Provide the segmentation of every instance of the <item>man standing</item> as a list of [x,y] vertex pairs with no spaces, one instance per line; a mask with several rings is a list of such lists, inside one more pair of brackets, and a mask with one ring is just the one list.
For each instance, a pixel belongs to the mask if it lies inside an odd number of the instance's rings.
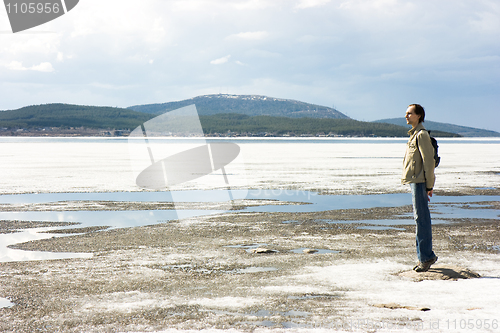
[[416,243],[417,255],[419,262],[413,269],[418,272],[425,272],[436,262],[438,258],[434,253],[432,249],[432,241],[431,218],[428,203],[433,194],[433,189],[435,181],[434,167],[435,169],[434,151],[429,134],[425,129],[422,123],[425,117],[425,112],[423,106],[416,104],[412,104],[407,107],[406,116],[407,123],[413,127],[408,133],[410,137],[408,141],[403,164],[402,184],[410,184],[412,195],[413,209],[416,226]]

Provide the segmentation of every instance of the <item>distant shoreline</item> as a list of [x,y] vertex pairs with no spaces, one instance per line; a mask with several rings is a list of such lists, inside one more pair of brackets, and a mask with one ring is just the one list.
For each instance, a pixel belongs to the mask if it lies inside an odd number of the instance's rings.
[[[53,128],[47,129],[0,129],[0,137],[104,137],[127,137],[131,134],[129,130],[100,129],[84,128],[69,128],[67,129]],[[225,133],[208,133],[203,136],[207,138],[233,138],[237,137],[246,138],[270,138],[274,137],[279,138],[406,138],[406,136],[379,136],[374,134],[368,135],[349,135],[330,133],[299,134],[291,133],[278,134],[267,132],[261,132],[257,133],[247,132],[241,133],[229,131]]]
[[[115,130],[101,129],[79,128],[71,128],[69,129],[41,129],[43,130],[35,129],[1,130],[0,131],[0,137],[128,137],[131,131],[127,130]],[[367,136],[351,135],[327,134],[321,133],[296,135],[292,133],[281,134],[267,133],[269,132],[259,133],[243,133],[230,132],[226,133],[215,133],[205,134],[205,137],[283,137],[285,138],[290,137],[294,138],[307,137],[358,137],[371,138],[382,136],[371,135]],[[395,136],[387,136],[391,138]]]

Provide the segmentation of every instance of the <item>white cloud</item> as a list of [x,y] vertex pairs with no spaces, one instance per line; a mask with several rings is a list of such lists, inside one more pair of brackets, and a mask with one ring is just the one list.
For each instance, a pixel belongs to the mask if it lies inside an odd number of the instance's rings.
[[474,17],[470,19],[470,24],[472,28],[482,33],[498,33],[500,30],[500,17],[499,19],[500,11],[500,6],[498,6],[494,9],[492,8],[493,12],[486,11],[477,13]]
[[29,70],[43,72],[51,72],[55,71],[51,63],[47,62],[43,62],[38,65],[34,65],[30,67],[27,67],[23,66],[22,62],[16,61],[11,61],[6,67],[11,70],[18,71],[22,71]]
[[43,62],[38,65],[33,66],[29,69],[31,70],[43,72],[53,72],[54,70],[54,69],[51,63],[47,62]]
[[71,59],[75,56],[71,55],[65,54],[64,53],[59,51],[58,53],[57,51],[56,59],[58,62],[62,62],[66,60],[67,59]]
[[263,10],[277,5],[279,6],[282,2],[290,0],[173,0],[171,8],[172,8],[177,12],[208,12],[234,9],[239,11],[258,10]]
[[27,70],[27,68],[23,67],[22,62],[16,61],[11,61],[10,63],[6,65],[7,68],[11,70]]
[[231,56],[232,55],[228,55],[226,56],[225,56],[221,58],[216,59],[211,61],[210,64],[217,65],[223,64],[228,62]]
[[227,37],[227,39],[232,39],[251,40],[261,40],[267,37],[269,32],[265,31],[256,31],[254,32],[242,32],[237,34],[233,34]]
[[277,0],[272,1],[266,0],[250,0],[238,2],[231,0],[231,5],[235,8],[239,10],[260,10],[265,9],[271,7],[275,5],[279,5],[279,1]]
[[296,8],[301,9],[316,7],[325,5],[330,2],[332,1],[330,0],[300,0],[298,4],[297,3]]

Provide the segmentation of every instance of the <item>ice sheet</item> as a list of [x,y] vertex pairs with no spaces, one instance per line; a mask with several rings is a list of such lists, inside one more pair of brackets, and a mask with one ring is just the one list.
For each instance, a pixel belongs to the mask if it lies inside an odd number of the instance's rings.
[[[408,188],[400,184],[401,166],[405,148],[406,139],[399,138],[389,139],[354,139],[340,138],[319,140],[315,139],[230,139],[240,146],[245,169],[247,188],[320,190],[341,194],[353,194],[407,192]],[[132,170],[126,138],[9,138],[0,138],[0,193],[139,191]],[[500,183],[500,139],[439,139],[441,164],[436,170],[437,180],[435,188],[452,191],[468,188],[498,188]],[[203,189],[198,182],[192,181],[177,189]]]

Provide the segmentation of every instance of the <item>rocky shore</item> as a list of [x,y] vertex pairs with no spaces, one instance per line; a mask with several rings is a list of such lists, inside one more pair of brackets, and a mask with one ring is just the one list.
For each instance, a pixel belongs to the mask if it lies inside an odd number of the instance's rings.
[[[382,227],[366,221],[391,218],[412,212],[410,205],[390,208],[350,209],[309,213],[255,213],[231,212],[219,215],[168,222],[152,226],[121,229],[91,228],[82,230],[75,224],[72,235],[14,245],[18,249],[61,252],[91,252],[92,258],[0,263],[0,298],[7,298],[14,305],[0,309],[0,332],[141,332],[183,330],[228,330],[249,332],[288,329],[294,331],[387,331],[390,326],[412,331],[423,331],[434,326],[434,332],[448,331],[454,320],[474,319],[474,325],[488,321],[492,332],[492,320],[499,320],[500,307],[494,297],[499,293],[500,263],[500,227],[497,219],[458,219],[434,226],[434,245],[440,261],[426,274],[412,273],[415,258],[413,225]],[[2,222],[1,233],[43,225],[37,222]],[[482,202],[470,205],[464,201],[463,208],[500,210],[500,202]],[[106,210],[140,209],[140,203],[107,203]],[[49,204],[35,209],[55,209]],[[172,209],[167,204],[159,209]]]

